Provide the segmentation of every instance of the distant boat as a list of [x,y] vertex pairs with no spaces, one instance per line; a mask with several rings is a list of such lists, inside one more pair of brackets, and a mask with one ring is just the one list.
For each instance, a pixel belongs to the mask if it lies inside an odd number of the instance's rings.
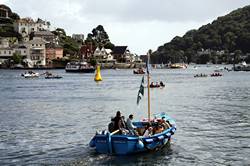
[[36,73],[32,71],[27,71],[29,72],[22,73],[21,76],[23,76],[25,78],[34,78],[39,77],[39,73]]
[[174,64],[170,64],[170,68],[173,69],[186,69],[187,67],[187,65],[183,63],[176,63]]
[[209,76],[214,77],[219,77],[223,75],[220,73],[213,73]]
[[194,75],[194,77],[207,77],[207,74],[201,74],[203,73]]
[[67,64],[65,68],[66,72],[70,72],[83,73],[93,73],[95,72],[95,68],[91,65],[86,62],[71,62],[67,63]]
[[137,74],[145,74],[145,71],[141,68],[138,69],[132,71],[134,72],[132,73]]
[[250,66],[245,63],[247,62],[243,61],[240,65],[236,66],[235,65],[234,71],[250,71]]
[[48,75],[44,77],[46,78],[44,79],[60,79],[64,77],[57,75]]

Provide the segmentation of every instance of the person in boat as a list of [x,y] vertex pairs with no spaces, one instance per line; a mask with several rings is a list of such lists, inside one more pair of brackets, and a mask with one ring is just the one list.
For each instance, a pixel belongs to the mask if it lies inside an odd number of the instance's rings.
[[120,130],[122,127],[121,115],[120,111],[117,111],[115,118],[113,119],[114,123],[114,132],[116,130]]
[[127,124],[127,129],[128,129],[130,134],[132,135],[136,135],[135,128],[136,130],[136,126],[134,126],[132,122],[133,118],[133,115],[131,114],[130,113],[129,117],[126,122]]
[[160,87],[159,83],[157,81],[155,86],[157,87]]
[[165,130],[166,129],[171,128],[171,126],[168,120],[167,122],[165,119],[165,117],[162,117],[162,118],[159,123],[159,124],[163,126]]
[[47,71],[45,73],[46,76],[52,76],[52,73],[51,73]]
[[164,85],[162,81],[160,81],[160,86],[165,87],[165,83]]
[[111,117],[111,121],[108,125],[108,129],[110,133],[114,131],[114,119],[115,118]]
[[143,137],[149,137],[153,135],[153,127],[152,127],[149,125],[148,124],[146,131],[144,132]]
[[128,128],[127,127],[125,120],[125,117],[123,116],[121,116],[121,127],[124,129]]
[[114,130],[113,131],[119,130],[119,134],[128,134],[128,131],[124,128],[126,127],[125,124],[124,120],[122,119],[121,112],[119,111],[117,111],[116,116],[113,120],[114,120]]
[[165,128],[161,125],[157,125],[154,130],[154,134],[156,134],[161,133],[164,129]]
[[154,87],[154,83],[152,82],[151,81],[150,87]]

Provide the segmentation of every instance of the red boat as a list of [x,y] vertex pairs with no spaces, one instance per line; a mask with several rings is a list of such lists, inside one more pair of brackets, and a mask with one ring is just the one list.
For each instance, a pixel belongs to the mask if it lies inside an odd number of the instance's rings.
[[214,77],[218,77],[223,75],[220,73],[213,73],[209,76]]
[[140,68],[136,70],[133,70],[133,73],[136,74],[145,74],[145,71],[141,68]]

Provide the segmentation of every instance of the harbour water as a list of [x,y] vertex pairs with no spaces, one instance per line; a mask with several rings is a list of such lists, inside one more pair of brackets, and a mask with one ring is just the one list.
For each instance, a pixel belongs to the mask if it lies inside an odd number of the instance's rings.
[[52,72],[62,75],[63,79],[47,80],[42,77],[33,79],[25,79],[20,76],[23,70],[0,70],[0,165],[110,165],[215,165],[250,165],[250,72],[224,72],[222,77],[193,78],[195,74],[200,73],[211,74],[216,67],[198,66],[198,70],[191,67],[183,70],[153,69],[151,78],[153,82],[161,80],[167,85],[162,89],[151,89],[151,109],[153,113],[167,112],[177,122],[177,130],[169,146],[157,152],[146,153],[127,156],[113,156],[101,154],[96,154],[94,150],[88,147],[88,143],[97,130],[106,129],[111,117],[115,115],[116,111],[120,110],[125,117],[132,113],[135,119],[141,119],[147,115],[147,99],[145,94],[138,107],[135,103],[142,76],[132,74],[132,69],[122,70],[101,70],[103,81],[98,83],[94,82],[94,74],[87,74],[67,73],[63,70],[56,70]]

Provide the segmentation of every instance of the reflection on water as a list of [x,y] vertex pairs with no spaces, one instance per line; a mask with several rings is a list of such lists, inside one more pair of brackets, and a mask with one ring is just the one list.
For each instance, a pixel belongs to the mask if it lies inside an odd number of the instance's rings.
[[196,71],[191,68],[184,70],[152,70],[152,81],[163,81],[167,86],[162,89],[152,89],[151,94],[152,109],[154,113],[166,112],[177,121],[177,131],[172,140],[171,145],[157,152],[146,153],[127,156],[114,156],[97,154],[87,146],[95,131],[105,129],[112,116],[119,110],[127,117],[130,113],[134,114],[135,119],[140,119],[145,116],[147,104],[146,96],[141,101],[139,106],[136,105],[136,98],[142,76],[133,75],[131,70],[102,70],[103,81],[97,84],[93,80],[95,74],[73,74],[65,73],[63,69],[53,71],[63,76],[63,79],[55,80],[49,80],[41,78],[35,79],[24,79],[19,76],[24,71],[12,70],[0,70],[0,165],[11,164],[15,165],[30,164],[100,165],[190,165],[250,165],[250,159],[250,109],[250,73],[244,72],[225,72],[222,77],[193,78],[194,74],[201,73],[210,74],[216,67],[199,67]]

